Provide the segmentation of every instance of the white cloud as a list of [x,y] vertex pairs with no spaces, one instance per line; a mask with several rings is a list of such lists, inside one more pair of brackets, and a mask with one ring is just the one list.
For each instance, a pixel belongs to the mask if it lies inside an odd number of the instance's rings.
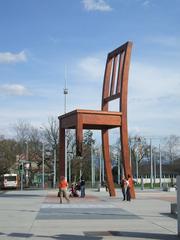
[[22,86],[24,85],[16,84],[3,84],[5,85],[0,85],[0,95],[10,95],[19,96],[28,95],[30,94],[26,87]]
[[143,6],[148,7],[150,5],[150,1],[146,0],[142,3]]
[[86,76],[86,78],[94,80],[94,79],[96,80],[100,78],[100,80],[103,76],[104,69],[104,65],[102,61],[98,58],[94,57],[87,57],[85,58],[80,60],[78,64],[79,70],[79,71],[81,74]]
[[54,44],[56,44],[60,42],[61,41],[60,38],[52,36],[49,36],[49,41],[53,43]]
[[16,53],[6,52],[2,53],[1,51],[0,56],[0,63],[6,63],[4,64],[14,63],[21,62],[25,62],[27,61],[27,57],[24,51],[21,51],[21,52],[14,54]]
[[141,134],[162,135],[172,134],[176,134],[180,130],[180,126],[178,123],[180,120],[179,108],[180,100],[180,72],[178,68],[169,67],[169,68],[162,67],[151,64],[138,63],[132,63],[132,67],[130,72],[129,91],[128,100],[129,98],[128,110],[129,122],[129,126],[132,131],[135,127],[140,129]]
[[130,86],[131,96],[132,98],[136,96],[137,99],[151,100],[157,100],[160,98],[164,98],[168,96],[172,96],[179,95],[180,89],[180,72],[176,69],[170,68],[168,69],[145,64],[136,62],[132,64],[130,75],[132,74],[130,83],[129,88]]
[[84,8],[88,11],[110,11],[113,9],[103,0],[83,0]]
[[[6,136],[7,137],[13,137],[15,136],[14,127],[15,123],[21,120],[23,120],[31,124],[35,127],[40,128],[40,126],[46,125],[47,123],[48,117],[53,116],[57,117],[53,111],[51,112],[49,111],[45,108],[41,109],[37,108],[31,104],[31,108],[28,104],[28,107],[24,108],[25,107],[20,106],[16,108],[16,111],[14,111],[14,106],[9,106],[8,109],[5,107],[3,108],[2,106],[1,110],[0,127],[0,133]],[[13,119],[12,116],[12,112],[13,114]]]

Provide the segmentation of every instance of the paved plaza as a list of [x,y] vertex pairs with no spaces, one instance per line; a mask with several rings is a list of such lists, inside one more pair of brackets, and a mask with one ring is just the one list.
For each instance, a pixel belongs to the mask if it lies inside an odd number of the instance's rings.
[[56,239],[61,240],[99,240],[104,239],[115,240],[122,239],[127,240],[131,239],[135,240],[140,239],[152,239],[162,240],[171,239],[169,240],[179,239],[177,235],[177,221],[176,216],[170,214],[170,204],[176,201],[176,192],[166,192],[151,190],[137,191],[137,199],[130,202],[122,201],[121,191],[117,189],[117,197],[110,198],[107,192],[100,192],[90,189],[86,189],[86,198],[71,198],[69,204],[64,200],[64,204],[59,204],[59,199],[57,196],[57,190],[32,190],[14,191],[0,192],[0,239],[5,240],[23,239],[36,240]]

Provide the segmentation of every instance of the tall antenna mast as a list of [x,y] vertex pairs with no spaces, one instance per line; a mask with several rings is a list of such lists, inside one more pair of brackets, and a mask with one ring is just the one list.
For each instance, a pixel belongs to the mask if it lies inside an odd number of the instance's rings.
[[[66,113],[66,109],[67,97],[68,92],[67,85],[67,67],[65,64],[65,72],[64,79],[65,83],[64,90],[64,113]],[[66,129],[65,132],[65,177],[67,180],[67,137],[66,133],[67,135]]]
[[68,94],[67,81],[67,67],[65,64],[65,74],[64,78],[65,82],[64,93],[64,113],[66,113],[66,109],[67,97],[66,95]]

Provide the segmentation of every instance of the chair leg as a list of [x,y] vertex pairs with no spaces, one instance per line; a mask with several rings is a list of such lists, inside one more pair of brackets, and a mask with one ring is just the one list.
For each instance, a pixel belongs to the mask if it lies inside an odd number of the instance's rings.
[[59,170],[60,176],[65,176],[65,129],[63,128],[58,128],[60,129],[59,138],[59,148],[60,152],[59,159]]
[[76,155],[78,156],[82,156],[82,150],[83,134],[83,128],[82,121],[81,117],[78,117],[76,129]]
[[108,130],[102,130],[102,147],[104,158],[106,174],[108,187],[110,196],[114,196],[116,195],[115,191],[113,178],[110,159],[109,145],[109,141]]
[[[123,124],[122,125],[121,129],[120,127],[121,143],[122,158],[124,170],[125,176],[126,178],[129,174],[132,178],[133,177],[132,175],[132,171],[130,163],[129,147],[128,140],[128,134],[127,125]],[[131,197],[134,198],[135,198],[135,193],[134,186],[133,186],[130,191],[131,191]]]

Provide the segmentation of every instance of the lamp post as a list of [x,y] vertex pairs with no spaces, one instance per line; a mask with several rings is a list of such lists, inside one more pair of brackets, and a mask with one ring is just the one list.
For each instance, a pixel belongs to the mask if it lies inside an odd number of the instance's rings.
[[161,147],[159,143],[159,163],[160,177],[160,189],[162,189],[162,164],[161,151]]
[[139,156],[137,152],[136,155],[136,179],[138,184],[139,173],[138,168],[138,160]]
[[29,181],[29,172],[28,174],[29,165],[28,160],[29,162],[29,154],[28,141],[25,142],[26,146],[26,156],[25,171],[25,181],[26,187],[28,187]]
[[[103,153],[102,155],[102,181],[105,182],[105,169],[104,162]],[[101,149],[102,151],[102,148]]]
[[[66,107],[67,103],[67,99],[68,89],[66,85],[67,85],[67,68],[65,65],[65,85],[63,93],[64,91],[64,113],[66,113],[66,109],[67,105]],[[67,135],[66,137],[67,132],[65,129],[65,177],[67,180]]]
[[54,172],[53,179],[53,187],[56,188],[56,149],[54,149],[54,159],[53,172]]
[[120,165],[121,167],[120,160],[120,156],[117,155],[117,159],[118,167],[118,185],[120,185]]
[[22,160],[21,162],[21,166],[20,164],[21,168],[21,192],[23,189],[23,178],[24,168],[23,170],[24,166]]
[[132,148],[134,152],[135,162],[135,174],[137,182],[138,184],[139,176],[139,162],[138,162],[140,159],[140,148],[141,138],[139,137],[133,137],[133,139],[132,137],[129,145],[130,159],[130,165],[132,169]]
[[100,146],[100,150],[99,154],[100,152],[99,159],[99,176],[100,188],[102,184],[102,175],[101,177],[102,171],[102,150]]
[[[45,155],[45,144],[43,140],[42,142],[42,189],[44,189],[44,181],[45,183],[44,174],[44,169]],[[39,128],[43,131],[45,129],[42,127]]]
[[94,165],[94,161],[93,150],[93,144],[91,144],[91,179],[92,189],[94,187],[95,179]]
[[[71,155],[68,159],[69,167],[69,182],[71,182]],[[70,152],[69,151],[69,153],[70,153]]]
[[44,166],[45,154],[44,143],[43,141],[42,150],[42,187],[44,190]]
[[129,145],[130,158],[130,166],[132,170],[132,155],[131,146],[131,142]]
[[151,176],[149,177],[151,177],[150,181],[151,185],[151,188],[153,188],[153,165],[152,152],[152,140],[150,137],[150,156],[151,170],[151,174],[150,172]]

